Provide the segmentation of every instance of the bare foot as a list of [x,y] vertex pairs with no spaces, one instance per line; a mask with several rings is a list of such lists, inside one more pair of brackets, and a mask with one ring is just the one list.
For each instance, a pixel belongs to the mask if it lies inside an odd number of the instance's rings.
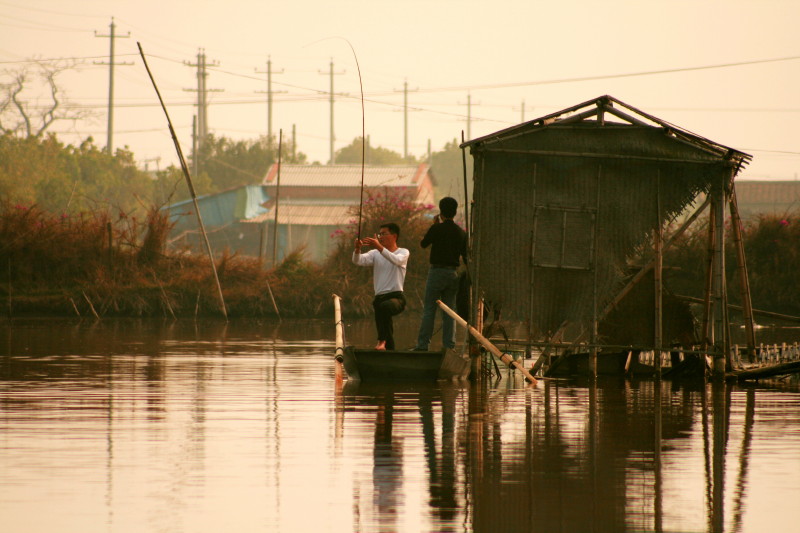
[[385,341],[381,341],[375,346],[375,350],[383,351],[386,350],[386,343]]

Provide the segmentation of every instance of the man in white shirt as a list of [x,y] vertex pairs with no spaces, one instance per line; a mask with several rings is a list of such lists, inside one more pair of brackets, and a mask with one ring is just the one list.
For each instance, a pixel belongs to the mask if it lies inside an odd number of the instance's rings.
[[[396,223],[387,223],[380,226],[379,233],[374,237],[367,237],[363,239],[356,239],[352,259],[353,263],[359,266],[373,266],[373,281],[375,296],[373,303],[378,340],[375,350],[395,350],[395,345],[393,335],[393,328],[392,317],[403,311],[407,305],[403,292],[403,287],[407,264],[410,253],[407,249],[398,247],[397,242],[400,230]],[[368,245],[374,248],[362,254],[361,247]]]

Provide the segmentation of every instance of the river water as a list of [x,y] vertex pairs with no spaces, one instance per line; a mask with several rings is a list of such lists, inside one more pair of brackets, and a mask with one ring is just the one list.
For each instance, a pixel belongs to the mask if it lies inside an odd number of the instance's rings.
[[[488,386],[451,383],[381,386],[334,381],[332,320],[297,320],[281,322],[120,320],[84,321],[15,319],[0,323],[0,529],[3,533],[394,531],[611,532],[640,531],[721,532],[800,531],[800,395],[796,379],[758,385],[692,384],[614,379],[597,382],[541,381],[533,387],[508,374]],[[346,324],[349,344],[373,343],[372,323],[361,319]],[[416,322],[410,317],[399,323],[400,346],[411,345]]]

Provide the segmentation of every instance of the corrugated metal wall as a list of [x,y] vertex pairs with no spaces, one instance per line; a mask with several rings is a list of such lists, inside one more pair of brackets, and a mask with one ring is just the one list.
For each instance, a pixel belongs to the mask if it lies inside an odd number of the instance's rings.
[[[475,160],[475,206],[473,236],[473,278],[477,289],[489,304],[502,306],[503,318],[524,321],[531,315],[535,339],[554,332],[565,320],[588,327],[592,322],[595,293],[598,307],[611,300],[620,287],[629,260],[642,246],[649,246],[652,230],[677,216],[701,192],[708,192],[712,182],[730,177],[730,168],[717,159],[677,141],[671,153],[669,144],[655,138],[648,129],[636,128],[625,137],[616,132],[609,138],[596,128],[590,130],[571,128],[569,132],[558,131],[553,137],[539,132],[473,149]],[[558,143],[569,141],[568,150],[580,155],[565,155]],[[631,158],[614,156],[621,148]],[[646,134],[645,142],[637,142],[637,133]]]

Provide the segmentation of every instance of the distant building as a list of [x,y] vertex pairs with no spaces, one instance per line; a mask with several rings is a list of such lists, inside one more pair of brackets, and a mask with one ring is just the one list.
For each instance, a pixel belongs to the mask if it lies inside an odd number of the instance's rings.
[[[275,248],[279,261],[287,254],[302,246],[305,250],[306,258],[315,261],[322,261],[334,247],[335,241],[331,236],[336,230],[344,229],[352,219],[351,210],[360,204],[362,178],[361,165],[335,165],[331,166],[282,164],[280,168],[280,187],[278,187],[278,165],[274,164],[268,171],[262,183],[266,195],[269,199],[266,205],[267,211],[248,219],[243,223],[263,227],[267,237],[266,254],[270,259]],[[428,164],[394,166],[365,166],[363,182],[364,190],[375,193],[389,190],[402,193],[409,192],[417,203],[434,203],[433,186]],[[276,248],[273,242],[275,214],[277,209],[278,217],[278,239]]]
[[800,181],[773,181],[751,180],[737,180],[735,185],[739,211],[743,219],[760,214],[768,214],[781,215],[800,212]]
[[[217,256],[226,249],[241,254],[258,256],[261,243],[261,228],[242,222],[268,211],[263,205],[268,199],[264,189],[260,184],[235,188],[215,194],[202,196],[197,198],[201,216],[213,251]],[[170,235],[169,243],[172,248],[188,247],[200,253],[205,249],[200,231],[193,201],[189,199],[163,208],[169,212],[170,221],[175,223]]]

